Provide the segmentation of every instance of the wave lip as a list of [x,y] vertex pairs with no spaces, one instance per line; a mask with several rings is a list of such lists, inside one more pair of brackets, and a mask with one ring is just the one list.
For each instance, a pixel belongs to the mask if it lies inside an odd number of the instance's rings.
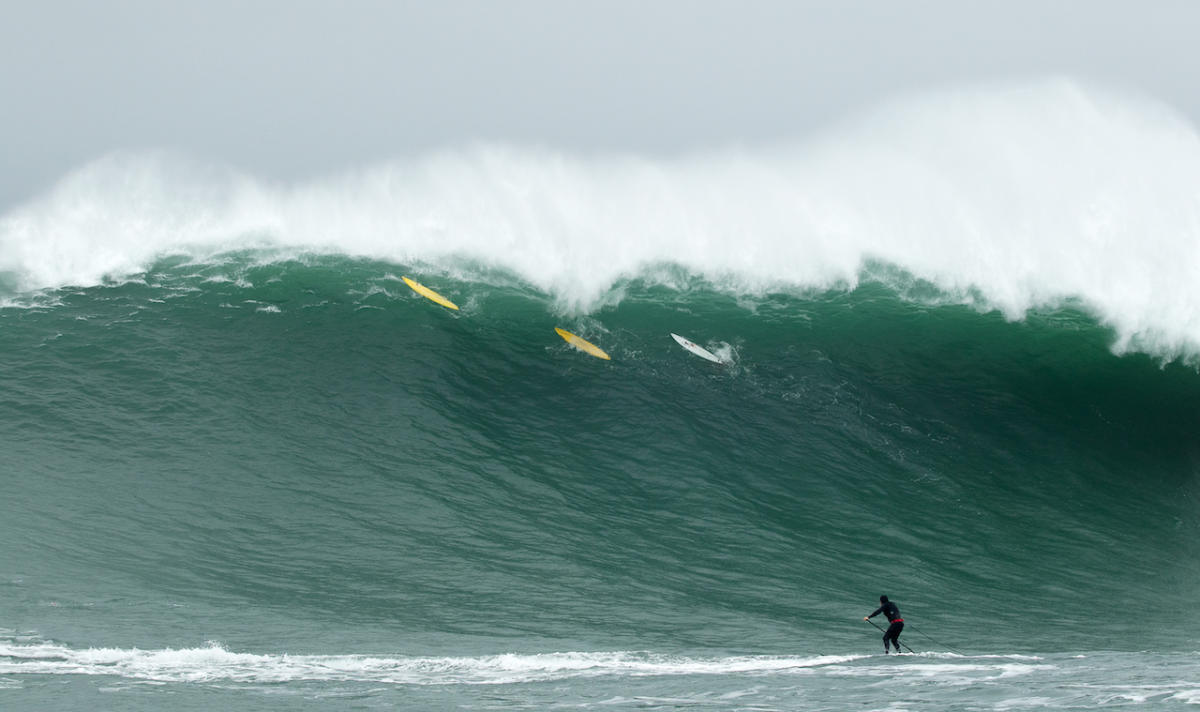
[[589,312],[619,298],[619,284],[633,277],[671,277],[654,266],[669,263],[735,294],[855,286],[871,262],[891,264],[957,298],[1017,320],[1030,310],[1075,300],[1116,332],[1115,350],[1141,350],[1169,358],[1200,352],[1200,152],[1196,128],[1157,102],[1063,79],[925,93],[887,104],[872,113],[787,146],[719,150],[667,160],[617,155],[579,157],[543,150],[488,145],[393,162],[296,185],[279,185],[165,154],[114,154],[70,174],[45,197],[0,217],[0,283],[20,291],[91,285],[140,271],[169,253],[205,260],[225,252],[261,248],[265,259],[282,259],[303,252],[345,255],[434,268],[464,278],[499,269],[554,297],[562,311]]

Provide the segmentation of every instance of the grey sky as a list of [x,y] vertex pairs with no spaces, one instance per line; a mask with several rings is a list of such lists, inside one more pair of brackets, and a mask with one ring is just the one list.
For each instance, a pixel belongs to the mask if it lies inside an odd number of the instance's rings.
[[912,1],[766,2],[698,0],[335,2],[209,0],[189,3],[146,1],[72,2],[8,0],[0,17],[0,211],[30,197],[71,168],[113,149],[172,148],[239,166],[268,178],[291,179],[484,139],[585,151],[604,150],[669,153],[738,142],[754,143],[796,137],[861,106],[910,89],[991,79],[1066,74],[1137,90],[1161,98],[1195,121],[1200,115],[1200,51],[1195,50],[1200,4],[1184,0],[1149,2],[1030,2]]

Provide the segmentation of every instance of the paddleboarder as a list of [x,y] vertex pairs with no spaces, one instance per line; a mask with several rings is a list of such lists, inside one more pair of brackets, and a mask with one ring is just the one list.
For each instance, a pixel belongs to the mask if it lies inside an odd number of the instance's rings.
[[898,637],[905,626],[897,605],[889,600],[886,595],[880,595],[880,607],[863,619],[866,621],[882,612],[890,623],[884,634],[883,639],[885,654],[889,654],[889,642],[894,646],[897,653],[901,652]]

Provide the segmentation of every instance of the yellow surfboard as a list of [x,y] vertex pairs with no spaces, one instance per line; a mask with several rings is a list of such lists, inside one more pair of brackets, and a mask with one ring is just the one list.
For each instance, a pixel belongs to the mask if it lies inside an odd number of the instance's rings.
[[401,278],[409,287],[422,296],[440,305],[453,310],[459,310],[458,306],[438,293],[405,276]]
[[566,342],[577,349],[595,357],[606,360],[611,360],[610,356],[603,350],[586,340],[572,333],[560,328],[555,327],[555,330]]

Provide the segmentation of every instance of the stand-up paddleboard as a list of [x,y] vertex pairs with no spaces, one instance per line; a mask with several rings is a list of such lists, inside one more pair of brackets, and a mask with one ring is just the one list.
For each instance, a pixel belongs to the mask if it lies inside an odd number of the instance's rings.
[[611,360],[610,356],[603,350],[586,340],[572,333],[560,328],[555,327],[555,330],[566,342],[577,349],[597,358],[607,360]]
[[695,355],[715,363],[723,363],[722,359],[700,346],[686,338],[671,332],[671,337],[682,347],[686,350]]
[[453,310],[459,310],[458,306],[438,293],[405,276],[401,278],[409,287],[422,296],[440,305]]

